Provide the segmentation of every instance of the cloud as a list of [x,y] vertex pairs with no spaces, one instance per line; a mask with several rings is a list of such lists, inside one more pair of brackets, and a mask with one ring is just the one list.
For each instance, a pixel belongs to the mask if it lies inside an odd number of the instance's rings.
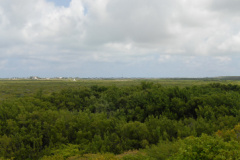
[[214,58],[219,61],[221,63],[227,63],[231,61],[232,59],[230,57],[224,56],[218,56]]
[[[151,1],[151,3],[146,4],[145,0],[131,1],[131,2],[124,0],[117,0],[113,1],[104,1],[102,6],[97,11],[93,11],[93,8],[89,7],[89,13],[92,13],[88,17],[88,26],[85,31],[86,35],[86,39],[84,39],[87,44],[97,46],[101,49],[101,46],[108,46],[109,49],[119,51],[116,47],[116,43],[119,46],[126,46],[126,44],[131,44],[131,49],[126,51],[137,54],[142,51],[147,54],[149,54],[157,52],[165,54],[200,55],[210,55],[229,54],[230,44],[224,50],[220,47],[225,43],[225,40],[235,36],[238,30],[234,21],[224,21],[220,16],[223,12],[211,9],[212,5],[218,1],[193,1],[188,0],[176,1]],[[236,47],[234,49],[238,51]],[[230,16],[228,18],[232,19]]]
[[[8,36],[9,41],[16,41],[16,43],[33,44],[45,45],[61,49],[76,50],[80,49],[94,51],[103,50],[104,52],[107,46],[111,50],[119,51],[119,48],[116,48],[116,44],[126,46],[127,43],[132,45],[130,51],[137,51],[142,50],[147,54],[153,50],[160,52],[172,53],[172,54],[181,52],[183,54],[211,54],[212,48],[217,46],[221,42],[220,38],[228,38],[230,33],[221,34],[230,25],[224,24],[219,26],[219,22],[215,20],[214,13],[207,8],[208,3],[204,2],[192,2],[189,0],[176,1],[172,0],[167,2],[165,1],[154,0],[146,4],[145,0],[134,0],[130,2],[125,0],[114,0],[116,1],[102,0],[98,1],[90,0],[86,1],[72,0],[70,4],[69,8],[57,7],[51,3],[41,0],[36,3],[30,0],[24,1],[20,1],[13,3],[10,0],[3,3],[1,11],[2,27],[4,31]],[[89,11],[86,15],[84,10]]]
[[232,15],[236,13],[239,13],[240,11],[240,1],[236,0],[230,0],[232,1],[226,0],[211,0],[212,2],[210,6],[213,9],[217,11],[223,12],[224,13],[228,13]]
[[[49,0],[40,0],[36,1],[28,0],[0,0],[0,58],[7,60],[0,66],[3,67],[14,58],[20,63],[33,66],[30,61],[37,67],[42,65],[50,67],[54,65],[67,67],[72,66],[76,67],[91,62],[98,62],[109,63],[113,62],[131,65],[149,61],[158,63],[166,62],[171,63],[176,60],[176,56],[188,57],[185,64],[189,64],[194,57],[208,56],[215,57],[215,60],[227,62],[231,61],[231,56],[237,55],[240,50],[240,20],[239,16],[240,6],[238,0],[226,1],[228,0],[204,0],[200,1],[184,0],[153,0],[149,3],[144,0],[97,0],[72,0],[68,7],[57,6]],[[205,58],[202,58],[202,62],[197,63],[202,64]]]

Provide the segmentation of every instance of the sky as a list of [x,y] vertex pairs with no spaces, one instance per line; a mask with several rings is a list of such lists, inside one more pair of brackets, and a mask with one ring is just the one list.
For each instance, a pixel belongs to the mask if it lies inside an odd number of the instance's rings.
[[191,77],[240,76],[240,0],[153,0],[149,1],[145,0],[39,0],[35,1],[31,0],[0,0],[0,78],[37,76],[42,77],[78,77],[85,78],[104,77],[108,78],[113,77],[139,77],[152,78]]

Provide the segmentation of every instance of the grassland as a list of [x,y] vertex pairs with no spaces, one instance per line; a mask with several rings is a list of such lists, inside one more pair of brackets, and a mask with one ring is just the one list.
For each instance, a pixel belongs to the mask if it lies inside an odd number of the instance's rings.
[[63,89],[83,87],[83,86],[87,87],[95,85],[104,86],[115,86],[119,87],[130,86],[134,86],[138,85],[143,81],[151,82],[159,84],[163,86],[175,86],[184,87],[196,85],[203,85],[216,82],[224,84],[234,84],[239,85],[240,81],[225,80],[213,79],[79,79],[76,81],[68,80],[64,79],[60,80],[55,79],[51,80],[0,80],[0,100],[4,100],[10,98],[16,98],[21,97],[30,96],[34,94],[40,90],[42,90],[44,94],[49,94],[53,92],[57,92]]

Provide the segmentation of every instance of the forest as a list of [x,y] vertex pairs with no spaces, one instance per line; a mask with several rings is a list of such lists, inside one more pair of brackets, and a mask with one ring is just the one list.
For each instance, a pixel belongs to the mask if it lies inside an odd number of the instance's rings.
[[240,86],[237,81],[231,81],[173,80],[159,81],[155,80],[115,81],[108,82],[98,81],[69,82],[13,81],[0,81],[0,160],[33,160],[37,159],[44,160],[76,160],[87,159],[102,160],[106,159],[111,160],[167,160],[213,160],[240,159]]

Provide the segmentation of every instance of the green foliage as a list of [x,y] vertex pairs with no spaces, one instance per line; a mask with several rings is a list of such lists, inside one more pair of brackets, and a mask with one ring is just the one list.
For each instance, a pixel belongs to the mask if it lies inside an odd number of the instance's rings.
[[56,157],[63,157],[65,159],[69,157],[81,154],[81,152],[79,150],[79,145],[70,144],[64,145],[63,144],[59,146],[53,149],[52,148],[51,155],[56,155]]
[[155,160],[155,159],[150,157],[139,154],[135,154],[137,155],[127,155],[122,158],[122,160]]
[[149,143],[147,139],[148,139],[149,135],[149,132],[146,125],[143,123],[142,123],[135,121],[136,122],[131,122],[127,123],[122,126],[120,135],[122,136],[122,140],[124,141],[126,149],[128,150],[133,149],[137,149],[146,147]]
[[180,146],[179,142],[162,141],[161,141],[156,145],[154,145],[149,148],[146,149],[147,156],[152,159],[159,160],[163,160],[168,159],[174,155],[178,150]]
[[[41,158],[64,159],[76,155],[107,153],[120,154],[127,150],[146,149],[146,154],[132,155],[127,155],[122,158],[129,159],[165,159],[169,158],[176,153],[175,158],[185,158],[180,156],[200,156],[191,153],[194,148],[198,152],[210,145],[220,144],[220,148],[208,149],[205,153],[209,154],[210,158],[216,156],[229,158],[238,147],[239,139],[239,127],[237,125],[240,120],[240,89],[239,85],[214,83],[210,84],[184,87],[184,86],[166,86],[155,83],[146,81],[138,81],[133,85],[126,85],[122,86],[101,84],[103,85],[97,85],[92,83],[84,86],[80,85],[82,83],[67,83],[59,82],[60,89],[53,88],[46,82],[33,83],[27,82],[18,82],[19,84],[14,84],[18,90],[18,94],[24,94],[26,96],[10,96],[4,100],[0,101],[0,157],[11,159],[37,159]],[[20,83],[27,87],[31,86],[31,93],[26,94],[26,90],[21,93],[19,88]],[[197,146],[191,146],[193,149],[188,150],[191,143],[196,143]],[[218,137],[210,136],[217,132]],[[56,83],[50,83],[56,87]],[[176,150],[180,147],[182,150]],[[9,92],[14,89],[10,88]],[[185,138],[189,136],[193,138]],[[233,148],[229,146],[231,144]]]
[[186,160],[190,159],[199,160],[205,159],[203,160],[218,160],[235,159],[239,159],[240,155],[240,145],[237,141],[233,141],[225,142],[222,138],[211,136],[209,136],[205,134],[204,134],[200,137],[189,137],[183,140],[178,152],[172,157],[169,159],[180,160]]

